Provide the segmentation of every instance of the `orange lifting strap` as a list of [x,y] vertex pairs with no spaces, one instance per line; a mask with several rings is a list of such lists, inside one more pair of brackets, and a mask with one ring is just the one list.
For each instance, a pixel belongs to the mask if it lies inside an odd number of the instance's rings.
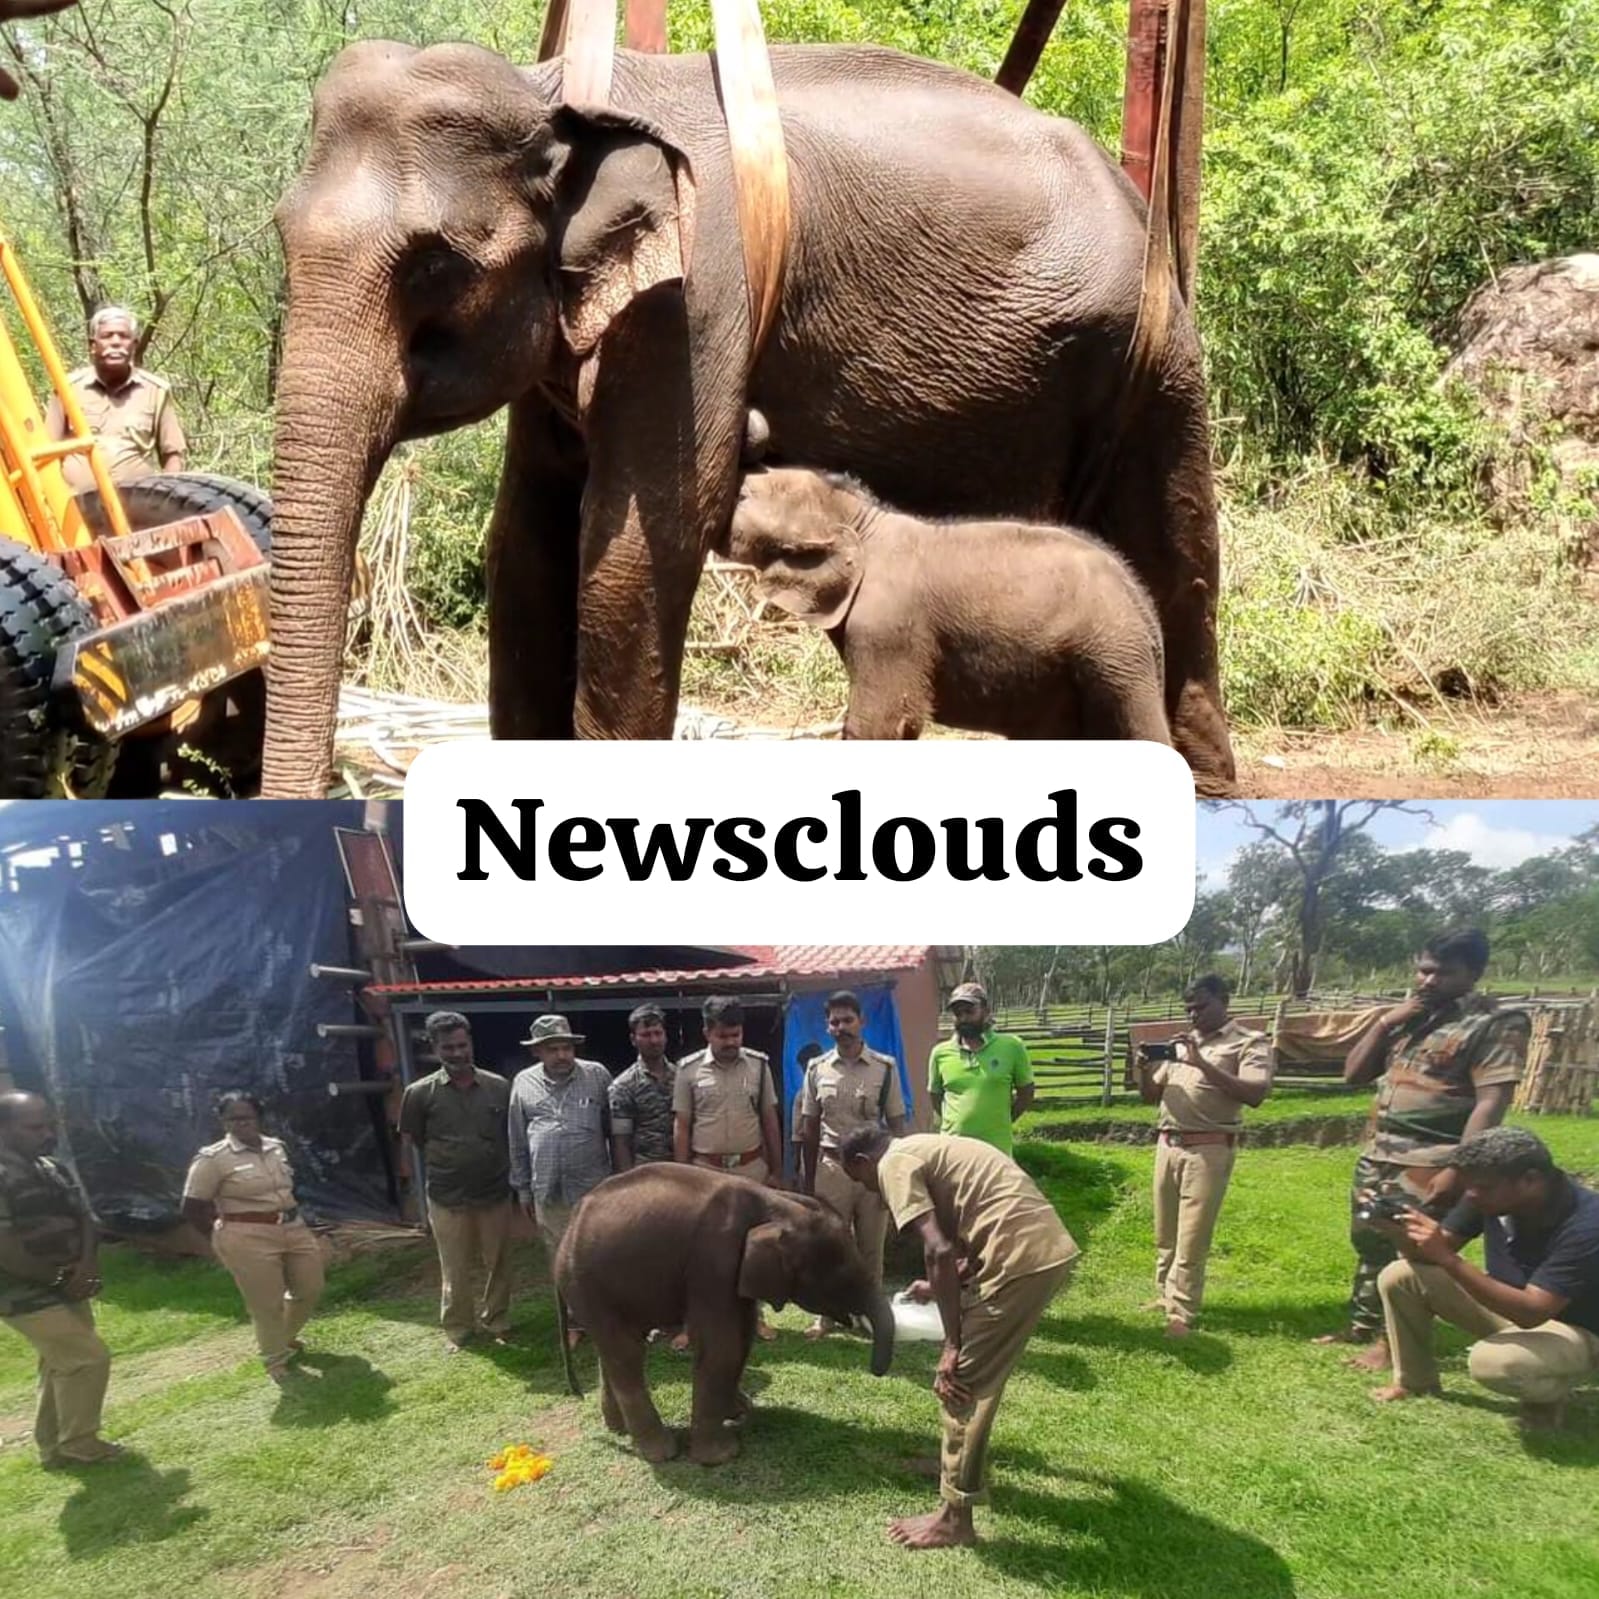
[[[751,322],[753,365],[774,325],[780,305],[791,223],[788,164],[758,0],[712,0],[718,77],[729,134]],[[539,61],[563,54],[563,98],[570,104],[610,105],[618,0],[550,0],[539,48]],[[625,0],[624,45],[647,54],[667,51],[665,0]]]

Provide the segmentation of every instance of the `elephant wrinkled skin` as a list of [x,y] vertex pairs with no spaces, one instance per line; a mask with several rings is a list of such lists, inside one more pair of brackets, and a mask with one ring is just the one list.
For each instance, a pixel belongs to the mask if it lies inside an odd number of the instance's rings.
[[725,537],[738,483],[747,403],[765,413],[781,460],[850,473],[885,502],[922,517],[999,517],[1081,526],[1125,554],[1162,620],[1171,731],[1204,793],[1229,792],[1234,772],[1216,669],[1217,530],[1201,363],[1192,323],[1177,294],[1155,369],[1134,382],[1128,359],[1140,293],[1146,210],[1131,183],[1078,126],[1040,113],[976,76],[888,49],[783,45],[770,51],[790,164],[793,228],[781,314],[754,367],[726,130],[711,56],[617,54],[611,110],[559,106],[560,60],[523,70],[480,48],[365,42],[343,51],[318,87],[307,163],[277,210],[289,287],[277,415],[266,796],[316,796],[327,784],[352,554],[367,496],[394,445],[510,410],[506,457],[487,547],[491,727],[496,738],[670,737],[689,611],[705,552]]
[[675,1163],[653,1163],[607,1179],[579,1203],[555,1256],[555,1289],[594,1342],[600,1360],[602,1414],[611,1431],[628,1433],[645,1459],[659,1462],[677,1454],[677,1438],[663,1426],[644,1376],[646,1339],[650,1329],[683,1324],[693,1341],[695,1365],[689,1456],[702,1464],[719,1464],[737,1454],[737,1437],[726,1425],[741,1418],[746,1407],[738,1386],[751,1346],[759,1301],[780,1307],[789,1300],[843,1324],[858,1314],[870,1320],[874,1331],[872,1371],[884,1375],[893,1356],[893,1313],[839,1217],[818,1200],[777,1190],[733,1174]]
[[728,555],[759,570],[761,594],[777,606],[829,633],[849,670],[850,694],[844,726],[845,738],[917,738],[930,717],[952,727],[1019,738],[1138,739],[1170,744],[1163,702],[1163,655],[1159,624],[1147,595],[1125,561],[1101,542],[1074,530],[1027,523],[964,521],[938,526],[883,507],[848,477],[781,467],[745,477],[731,525]]

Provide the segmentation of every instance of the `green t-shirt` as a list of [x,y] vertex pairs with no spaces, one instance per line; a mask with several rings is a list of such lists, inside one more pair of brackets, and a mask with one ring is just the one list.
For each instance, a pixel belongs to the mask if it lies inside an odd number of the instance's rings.
[[934,1046],[929,1059],[928,1093],[943,1096],[940,1132],[979,1139],[1009,1155],[1013,1153],[1011,1106],[1013,1089],[1034,1082],[1030,1059],[1025,1043],[1018,1036],[1001,1034],[989,1028],[976,1051],[963,1048],[957,1038],[944,1039]]

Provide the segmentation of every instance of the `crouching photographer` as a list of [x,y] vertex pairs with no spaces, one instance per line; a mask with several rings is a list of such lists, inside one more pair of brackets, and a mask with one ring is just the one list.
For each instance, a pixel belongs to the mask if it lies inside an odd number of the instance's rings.
[[[1385,1402],[1439,1393],[1439,1375],[1431,1346],[1433,1320],[1438,1317],[1480,1338],[1468,1351],[1469,1374],[1482,1385],[1520,1400],[1520,1425],[1539,1430],[1561,1426],[1566,1398],[1576,1383],[1599,1372],[1599,1193],[1578,1184],[1556,1167],[1546,1146],[1528,1131],[1501,1127],[1459,1143],[1446,1162],[1459,1173],[1465,1195],[1440,1223],[1415,1208],[1405,1208],[1392,1220],[1381,1206],[1370,1223],[1393,1237],[1403,1256],[1382,1270],[1378,1283],[1394,1365],[1395,1383],[1372,1391],[1372,1399]],[[1458,1251],[1480,1233],[1484,1239],[1486,1271],[1466,1261]]]

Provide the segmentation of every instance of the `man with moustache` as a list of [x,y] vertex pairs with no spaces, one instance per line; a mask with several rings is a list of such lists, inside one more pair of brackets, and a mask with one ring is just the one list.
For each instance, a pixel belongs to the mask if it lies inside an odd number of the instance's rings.
[[614,1169],[622,1173],[636,1164],[670,1161],[675,1159],[673,1102],[677,1065],[667,1056],[665,1014],[656,1004],[644,1003],[629,1014],[629,1036],[636,1055],[634,1063],[610,1084],[611,1145]]
[[[517,1075],[512,1085],[507,1119],[511,1183],[523,1212],[535,1223],[552,1259],[578,1202],[611,1173],[610,1074],[600,1062],[577,1058],[575,1047],[585,1036],[571,1031],[563,1016],[548,1014],[537,1018],[522,1043],[531,1050],[535,1063]],[[568,1322],[569,1343],[582,1337],[582,1329]]]
[[[68,380],[90,431],[97,437],[109,475],[119,483],[156,472],[175,473],[185,469],[186,442],[167,381],[135,364],[139,331],[136,317],[120,306],[104,306],[95,312],[89,323],[90,365],[70,372]],[[95,487],[86,456],[67,456],[60,463],[69,488],[78,494]],[[48,437],[59,442],[67,436],[66,418],[59,397],[51,396],[44,419]]]
[[[419,1146],[425,1163],[427,1214],[441,1266],[441,1320],[448,1354],[458,1351],[480,1332],[496,1345],[509,1343],[510,1319],[509,1243],[511,1215],[508,1136],[509,1081],[475,1065],[472,1033],[465,1015],[442,1010],[427,1017],[424,1027],[441,1069],[408,1085],[402,1100],[398,1127],[406,1140]],[[474,1304],[474,1277],[481,1274],[481,1285]]]
[[[743,1046],[743,1009],[735,998],[712,996],[701,1006],[706,1048],[685,1058],[680,1065],[674,1089],[674,1150],[678,1161],[730,1172],[773,1186],[782,1186],[781,1141],[776,1095],[767,1055]],[[762,1317],[757,1320],[757,1337],[770,1341],[777,1333]]]
[[[904,1131],[907,1119],[895,1061],[864,1044],[862,1005],[855,993],[842,989],[828,996],[825,1008],[826,1023],[834,1048],[807,1064],[801,1098],[802,1190],[823,1200],[845,1221],[877,1287],[881,1287],[887,1212],[878,1194],[847,1176],[838,1158],[843,1137],[858,1126],[883,1126],[896,1137]],[[811,1340],[823,1337],[833,1330],[833,1322],[819,1315],[804,1335]]]

